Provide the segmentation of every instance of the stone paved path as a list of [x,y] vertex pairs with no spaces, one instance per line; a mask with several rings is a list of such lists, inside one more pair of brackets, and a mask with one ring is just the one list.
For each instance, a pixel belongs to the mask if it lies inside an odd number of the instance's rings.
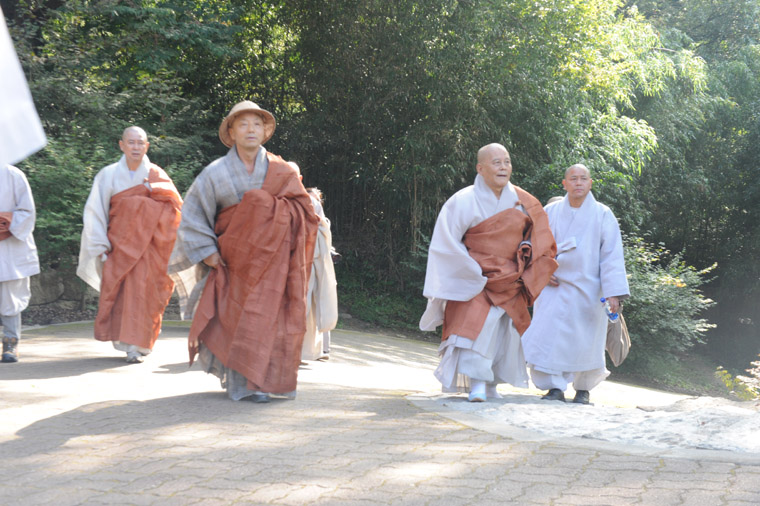
[[146,504],[215,505],[231,504],[272,505],[474,505],[519,504],[542,505],[760,505],[760,460],[729,454],[675,457],[606,444],[549,440],[511,431],[425,409],[425,395],[439,388],[431,373],[436,363],[435,346],[424,343],[336,330],[331,361],[309,364],[300,371],[298,399],[260,404],[227,401],[215,378],[187,366],[185,325],[168,323],[154,353],[143,364],[129,365],[107,344],[93,341],[91,324],[70,324],[27,331],[20,347],[22,362],[0,366],[0,505]]

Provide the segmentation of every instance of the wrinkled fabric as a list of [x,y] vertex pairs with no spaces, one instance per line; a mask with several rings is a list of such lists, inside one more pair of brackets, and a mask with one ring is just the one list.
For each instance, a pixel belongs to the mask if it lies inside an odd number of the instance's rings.
[[163,170],[151,163],[147,155],[143,157],[141,164],[132,172],[127,165],[126,158],[123,154],[118,162],[107,166],[100,170],[93,181],[92,187],[84,208],[79,257],[76,274],[84,281],[95,290],[100,291],[104,257],[112,248],[108,235],[109,231],[109,216],[112,197],[118,193],[139,185],[148,187],[146,182],[151,168],[157,170],[162,178],[169,179]]
[[183,319],[192,319],[197,305],[203,291],[210,269],[202,260],[218,251],[217,236],[215,232],[216,217],[219,211],[239,203],[246,192],[256,189],[261,189],[267,175],[270,155],[262,145],[255,159],[253,172],[249,174],[245,165],[239,157],[235,147],[231,148],[226,155],[212,162],[198,175],[187,192],[182,212],[182,218],[169,266],[169,272],[175,282],[180,304],[180,314]]
[[95,339],[102,341],[116,341],[146,349],[152,349],[160,331],[163,313],[169,301],[175,285],[167,273],[169,258],[173,248],[181,216],[182,200],[170,179],[155,168],[150,168],[148,176],[149,189],[141,184],[118,193],[111,197],[108,224],[108,240],[112,248],[103,267],[98,314],[95,321]]
[[526,210],[526,214],[514,208],[502,211],[473,227],[465,233],[463,241],[471,258],[476,261],[487,280],[483,290],[469,301],[452,300],[447,303],[444,315],[443,340],[453,334],[475,340],[480,333],[491,306],[499,306],[507,312],[518,332],[522,335],[531,323],[528,308],[548,282],[557,265],[555,260],[556,246],[545,213],[536,199],[519,188],[515,187],[519,200]]
[[[312,266],[318,221],[308,196],[295,171],[278,156],[268,155],[269,161],[267,174],[261,189],[247,190],[240,203],[224,208],[216,217],[214,230],[217,237],[218,250],[226,265],[217,267],[210,272],[194,315],[189,340],[198,339],[224,366],[246,376],[248,390],[271,393],[290,393],[296,389],[302,342],[306,328],[306,297],[310,270]],[[191,364],[199,349],[190,348]]]
[[30,280],[29,276],[24,278],[0,282],[0,315],[7,316],[17,315],[27,308],[31,297]]
[[532,324],[522,338],[526,359],[537,370],[551,374],[557,374],[605,369],[605,347],[608,321],[600,297],[628,297],[629,289],[625,267],[622,239],[617,221],[610,208],[598,202],[589,192],[580,208],[572,208],[567,198],[547,206],[546,210],[558,244],[557,260],[560,268],[554,273],[560,285],[547,287],[536,301]]
[[508,383],[520,387],[526,387],[528,378],[515,319],[524,328],[527,306],[545,285],[556,265],[553,259],[555,244],[542,208],[536,199],[511,183],[506,186],[498,198],[478,174],[474,185],[459,191],[446,202],[437,219],[429,250],[424,294],[428,299],[428,305],[420,321],[421,330],[434,330],[443,323],[443,343],[439,349],[440,363],[435,373],[446,392],[469,389],[470,379],[485,381],[490,385]]
[[27,179],[23,172],[17,168],[9,165],[0,166],[0,282],[17,280],[38,274],[40,270],[37,249],[33,235],[36,216],[34,199]]
[[[314,251],[314,259],[309,280],[307,296],[307,328],[302,347],[302,360],[314,360],[325,356],[325,335],[335,328],[338,320],[338,309],[337,286],[332,254],[332,239],[329,220],[321,216]],[[318,214],[320,209],[315,207]]]

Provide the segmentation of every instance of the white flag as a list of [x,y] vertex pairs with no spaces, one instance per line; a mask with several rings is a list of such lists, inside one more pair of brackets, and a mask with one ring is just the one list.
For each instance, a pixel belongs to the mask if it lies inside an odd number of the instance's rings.
[[16,53],[2,13],[0,8],[0,165],[17,163],[44,147],[46,143],[46,138],[22,69]]

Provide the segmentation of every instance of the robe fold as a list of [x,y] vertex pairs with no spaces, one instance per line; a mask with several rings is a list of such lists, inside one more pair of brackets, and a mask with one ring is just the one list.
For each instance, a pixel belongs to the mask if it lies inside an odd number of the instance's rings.
[[[226,367],[243,375],[248,381],[248,390],[271,393],[290,393],[296,389],[302,342],[306,329],[306,297],[310,271],[312,266],[318,221],[310,200],[297,174],[282,158],[267,153],[268,167],[261,189],[246,190],[239,203],[224,207],[213,220],[218,251],[225,263],[209,273],[194,315],[190,333],[191,341],[196,338]],[[204,259],[196,251],[205,249],[202,238],[193,249],[187,244],[178,244],[176,265],[186,265],[189,258]],[[240,162],[234,147],[222,163],[235,168]],[[202,229],[188,222],[193,237],[203,238]],[[198,350],[190,348],[191,364]]]
[[463,387],[461,375],[489,382],[506,382],[519,386],[527,386],[527,376],[518,334],[527,328],[530,318],[527,308],[539,294],[556,267],[554,259],[556,248],[543,208],[532,195],[509,183],[498,199],[478,174],[474,185],[459,191],[447,201],[440,212],[430,244],[424,294],[429,299],[428,306],[420,321],[421,330],[433,330],[443,322],[443,342],[439,351],[442,361],[435,373],[447,392]]
[[29,184],[23,172],[17,168],[9,165],[0,165],[0,289],[3,293],[0,297],[0,315],[17,315],[27,307],[30,299],[29,277],[40,273],[40,269],[36,245],[33,236],[36,215],[34,201]]
[[141,183],[111,196],[107,236],[112,248],[103,267],[99,306],[94,328],[95,338],[101,341],[115,341],[151,350],[160,332],[163,313],[170,299],[175,285],[167,273],[168,263],[174,244],[181,216],[182,199],[170,179],[155,167],[150,167],[147,178],[150,189]]
[[[532,305],[535,297],[548,281],[556,266],[551,257],[554,253],[554,244],[545,217],[535,211],[535,207],[525,207],[528,213],[534,212],[532,217],[514,208],[502,211],[465,232],[464,242],[469,254],[480,266],[487,280],[483,291],[468,301],[451,301],[447,303],[444,316],[443,339],[455,334],[475,340],[482,329],[491,306],[501,306],[512,320],[517,331],[522,334],[531,322],[528,307]],[[516,187],[516,191],[521,203],[532,204],[535,199],[524,191]],[[531,262],[533,250],[532,243],[537,245],[535,262]],[[534,229],[534,219],[540,224]]]
[[314,259],[309,280],[307,296],[307,328],[302,347],[302,360],[315,360],[325,356],[324,341],[327,333],[334,329],[338,320],[338,308],[337,285],[332,255],[332,239],[329,220],[320,214],[321,209],[317,207],[317,213],[320,217],[314,252]]
[[572,208],[567,197],[546,207],[547,214],[558,245],[557,259],[559,266],[555,274],[560,286],[547,286],[535,302],[532,324],[521,338],[527,362],[539,371],[551,374],[589,371],[606,368],[604,354],[608,319],[599,298],[615,296],[625,298],[630,294],[624,260],[622,239],[616,218],[608,207],[600,203],[589,193],[580,208]]

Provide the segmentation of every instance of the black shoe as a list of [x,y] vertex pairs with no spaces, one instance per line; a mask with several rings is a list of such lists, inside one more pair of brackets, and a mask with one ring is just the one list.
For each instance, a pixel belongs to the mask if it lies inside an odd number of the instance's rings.
[[3,344],[2,349],[2,357],[1,361],[4,363],[13,363],[18,362],[18,355],[17,350],[18,338],[12,338],[4,337],[2,341]]
[[562,390],[555,388],[548,390],[548,393],[541,397],[541,399],[548,400],[557,400],[565,402],[565,398],[564,393]]
[[590,404],[590,395],[589,391],[585,390],[577,390],[574,398],[572,402],[580,404]]

